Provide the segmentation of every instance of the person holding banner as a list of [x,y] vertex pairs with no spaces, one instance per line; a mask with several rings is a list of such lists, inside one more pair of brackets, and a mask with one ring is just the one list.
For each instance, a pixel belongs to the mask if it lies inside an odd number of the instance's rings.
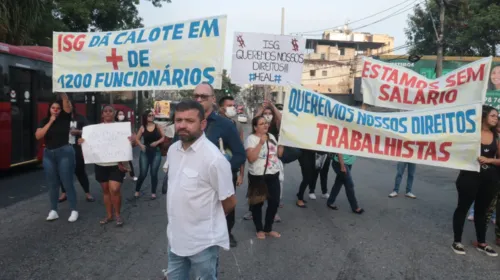
[[350,204],[352,212],[356,214],[360,214],[364,213],[364,209],[360,208],[356,199],[354,189],[354,184],[351,171],[356,158],[355,156],[351,155],[336,154],[333,158],[332,166],[337,175],[329,197],[327,201],[327,207],[333,210],[338,210],[338,207],[334,205],[334,203],[343,185],[345,186],[346,195]]
[[35,133],[36,140],[44,139],[45,146],[43,156],[43,165],[47,183],[49,187],[49,196],[51,205],[51,209],[46,220],[50,222],[59,218],[57,211],[58,207],[59,188],[61,183],[66,189],[71,211],[68,221],[73,222],[77,221],[79,215],[76,207],[77,203],[76,192],[74,184],[75,160],[75,152],[73,148],[69,143],[70,126],[72,107],[68,97],[65,92],[59,94],[62,101],[53,102],[49,107],[46,117],[40,123]]
[[[139,198],[140,194],[140,190],[143,183],[147,176],[148,170],[150,168],[151,184],[151,198],[152,200],[156,199],[156,190],[158,182],[158,173],[161,163],[161,155],[160,146],[165,140],[163,129],[158,124],[154,123],[154,113],[150,110],[146,110],[143,114],[141,120],[142,124],[137,134],[138,144],[141,150],[139,160],[139,169],[140,167],[139,177],[136,186],[134,198]],[[141,138],[143,138],[143,143],[139,143]]]
[[[128,166],[128,162],[109,162],[105,163],[95,163],[95,177],[102,187],[103,193],[103,199],[106,210],[106,217],[100,221],[101,226],[107,224],[113,221],[113,209],[114,211],[114,216],[116,220],[116,226],[119,227],[123,226],[124,222],[121,216],[121,185],[123,182],[125,174],[130,171]],[[103,108],[102,115],[103,124],[114,123],[115,112],[114,108],[108,105]],[[135,142],[135,137],[131,136],[129,139],[132,146]],[[79,138],[78,145],[84,143],[85,139]]]
[[498,170],[496,166],[500,166],[500,141],[495,129],[498,122],[498,111],[494,108],[490,106],[484,105],[482,111],[481,142],[481,155],[478,159],[481,166],[479,172],[461,170],[456,181],[456,186],[458,193],[458,204],[453,216],[453,221],[454,241],[451,247],[455,253],[463,255],[466,254],[463,244],[461,242],[464,224],[466,219],[467,213],[473,202],[475,202],[474,220],[477,242],[477,250],[484,253],[489,256],[499,256],[486,242],[487,212],[489,207],[494,197],[498,190],[499,179]]

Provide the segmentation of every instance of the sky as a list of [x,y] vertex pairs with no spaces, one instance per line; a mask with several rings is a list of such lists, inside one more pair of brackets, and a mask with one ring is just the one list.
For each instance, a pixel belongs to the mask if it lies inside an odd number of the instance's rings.
[[[149,1],[141,0],[138,8],[139,14],[143,19],[143,23],[145,27],[220,15],[227,15],[227,21],[224,68],[230,71],[231,65],[232,43],[234,32],[250,32],[280,34],[281,30],[281,9],[285,7],[285,34],[315,31],[303,35],[312,35],[305,38],[319,38],[323,30],[328,30],[332,27],[343,25],[348,20],[352,22],[380,12],[398,4],[402,4],[387,11],[359,22],[350,24],[350,28],[360,27],[375,22],[395,13],[400,13],[386,19],[354,31],[382,34],[387,34],[395,38],[395,47],[404,45],[406,41],[404,30],[407,25],[408,14],[412,11],[410,7],[424,0],[386,0],[382,1],[366,0],[256,0],[249,1],[237,0],[174,0],[169,4],[164,3],[162,8],[155,8]],[[403,54],[406,50],[400,50],[395,54]]]

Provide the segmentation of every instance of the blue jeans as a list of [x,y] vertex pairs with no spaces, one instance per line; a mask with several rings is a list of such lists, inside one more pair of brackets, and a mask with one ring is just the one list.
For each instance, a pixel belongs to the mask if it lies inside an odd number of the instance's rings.
[[146,147],[146,152],[140,151],[139,164],[140,172],[136,187],[136,192],[139,192],[143,183],[147,176],[149,168],[151,171],[151,193],[156,195],[156,190],[158,182],[158,171],[161,164],[161,153],[159,148],[154,148]]
[[44,171],[49,189],[49,196],[51,204],[51,210],[57,211],[58,205],[59,190],[61,183],[67,193],[67,197],[71,210],[76,210],[77,199],[74,184],[74,175],[76,163],[75,160],[75,152],[71,145],[68,144],[62,147],[51,150],[44,148],[43,163]]
[[167,280],[185,280],[189,279],[190,272],[195,279],[204,280],[217,280],[217,270],[219,254],[219,246],[212,246],[192,256],[182,257],[177,255],[172,252],[170,246],[168,248],[168,259]]
[[333,205],[343,185],[345,186],[345,192],[351,207],[352,211],[357,211],[355,210],[359,208],[357,200],[355,196],[354,187],[354,183],[352,179],[351,173],[352,165],[345,165],[346,169],[345,173],[341,171],[340,163],[334,160],[332,162],[332,167],[337,175],[329,197],[327,201],[327,205]]
[[395,181],[395,186],[393,191],[397,193],[399,189],[406,166],[408,166],[408,175],[407,180],[406,193],[412,192],[412,188],[414,176],[416,168],[416,164],[412,163],[400,162],[398,162],[397,167],[397,173]]

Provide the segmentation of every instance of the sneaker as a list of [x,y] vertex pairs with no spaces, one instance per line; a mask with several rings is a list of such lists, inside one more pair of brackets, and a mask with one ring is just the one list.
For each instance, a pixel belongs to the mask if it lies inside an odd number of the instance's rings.
[[281,219],[279,215],[277,213],[274,218],[274,222],[279,223],[281,222]]
[[237,246],[237,242],[234,237],[232,233],[230,233],[229,236],[230,247],[233,248]]
[[47,221],[51,221],[55,220],[59,218],[58,214],[55,210],[51,210],[49,213],[48,217],[46,219]]
[[494,257],[498,256],[498,254],[497,252],[493,250],[493,248],[488,245],[484,246],[481,246],[479,245],[475,248],[480,252],[482,252],[489,256]]
[[474,215],[470,215],[466,218],[470,221],[474,221]]
[[245,219],[243,220],[252,220],[253,219],[252,214],[252,212],[247,212],[249,213],[245,214],[243,218]]
[[134,176],[133,179],[133,181],[137,181],[138,179],[139,178]]
[[466,253],[463,245],[459,242],[455,242],[452,244],[452,248],[455,253],[461,255],[465,255]]
[[77,221],[77,220],[79,216],[78,212],[76,211],[71,211],[71,214],[68,220],[69,222],[73,222]]
[[328,199],[329,198],[329,194],[327,193],[324,194],[323,193],[321,197],[324,199]]
[[310,199],[315,200],[317,199],[316,195],[314,193],[310,193],[309,196]]
[[389,196],[391,198],[397,197],[398,195],[398,193],[394,191],[390,193]]
[[409,198],[416,199],[417,198],[413,193],[409,192],[404,195]]

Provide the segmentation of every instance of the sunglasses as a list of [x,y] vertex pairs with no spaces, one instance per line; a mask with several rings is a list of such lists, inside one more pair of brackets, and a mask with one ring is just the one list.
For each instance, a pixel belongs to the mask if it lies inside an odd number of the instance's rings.
[[154,115],[152,114],[148,114],[148,117],[154,117]]

